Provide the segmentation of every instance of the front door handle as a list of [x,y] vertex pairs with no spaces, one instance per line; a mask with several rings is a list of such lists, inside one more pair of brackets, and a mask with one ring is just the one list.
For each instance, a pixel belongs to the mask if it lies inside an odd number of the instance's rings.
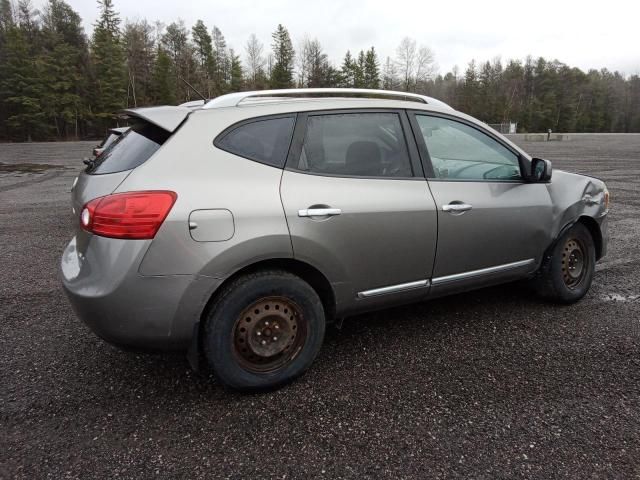
[[327,216],[334,216],[339,215],[343,212],[338,208],[310,208],[308,209],[298,210],[298,216],[301,217]]
[[450,203],[450,204],[442,206],[442,210],[446,212],[455,213],[460,213],[468,211],[472,209],[472,205],[468,204],[460,203]]

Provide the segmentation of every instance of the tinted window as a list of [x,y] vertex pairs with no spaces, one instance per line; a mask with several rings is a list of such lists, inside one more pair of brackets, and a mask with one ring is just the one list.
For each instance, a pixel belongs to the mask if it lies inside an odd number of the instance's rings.
[[439,117],[417,115],[417,121],[425,141],[434,170],[436,178],[464,180],[509,180],[520,179],[520,169],[517,155],[489,136],[474,128],[459,122]]
[[146,123],[141,123],[132,126],[129,130],[120,136],[116,141],[112,142],[96,160],[87,168],[86,172],[92,174],[102,174],[118,172],[132,169],[142,164],[154,154],[170,136],[168,132],[156,126]]
[[294,117],[274,118],[256,121],[241,125],[227,133],[220,139],[215,142],[216,146],[231,153],[253,160],[270,165],[282,168],[285,162],[291,139],[294,123]]
[[307,127],[302,152],[297,166],[300,170],[323,174],[332,174],[350,176],[395,177],[412,177],[412,170],[399,116],[394,113],[349,113],[347,114],[313,115],[308,117]]

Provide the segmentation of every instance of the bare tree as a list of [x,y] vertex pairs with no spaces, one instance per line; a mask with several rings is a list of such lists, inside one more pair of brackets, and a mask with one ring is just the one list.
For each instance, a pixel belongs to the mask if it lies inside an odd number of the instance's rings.
[[306,35],[299,43],[298,49],[297,49],[299,53],[296,57],[296,64],[298,80],[298,86],[302,88],[306,87],[308,82],[310,64],[309,66],[309,56],[311,48],[311,41]]
[[132,22],[127,21],[124,28],[123,39],[126,57],[126,61],[128,77],[127,96],[128,100],[127,105],[137,106],[138,103],[145,104],[149,103],[151,94],[150,87],[155,52],[154,27],[145,20]]
[[262,43],[258,39],[255,34],[251,34],[245,47],[247,67],[247,77],[251,88],[256,89],[260,87],[265,76],[265,69],[266,61],[263,52],[264,48]]
[[414,72],[416,65],[416,58],[417,52],[416,41],[408,37],[402,38],[402,40],[396,51],[396,61],[402,80],[402,89],[405,91],[410,91],[413,81]]
[[427,81],[431,80],[436,72],[437,68],[433,51],[428,47],[424,46],[420,46],[416,56],[415,79],[415,90],[424,91],[424,85]]
[[398,87],[398,76],[395,62],[389,57],[387,57],[385,63],[383,70],[383,77],[382,79],[383,89],[388,90],[396,90]]
[[307,77],[307,86],[311,88],[330,86],[329,85],[330,66],[327,54],[323,52],[322,46],[317,38],[307,43],[306,47],[307,63],[308,72]]

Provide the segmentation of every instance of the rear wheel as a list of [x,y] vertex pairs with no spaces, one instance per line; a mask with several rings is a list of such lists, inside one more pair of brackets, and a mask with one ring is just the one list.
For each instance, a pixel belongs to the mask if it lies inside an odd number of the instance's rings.
[[223,384],[234,389],[251,390],[272,388],[286,384],[307,370],[319,352],[325,332],[325,317],[321,301],[312,287],[295,275],[282,271],[263,271],[242,276],[230,283],[221,293],[210,310],[206,320],[203,338],[203,349],[209,365]]
[[595,248],[592,236],[586,227],[582,223],[577,223],[560,237],[549,256],[545,258],[536,280],[538,291],[546,298],[561,303],[572,303],[581,299],[588,291],[591,285],[595,271]]

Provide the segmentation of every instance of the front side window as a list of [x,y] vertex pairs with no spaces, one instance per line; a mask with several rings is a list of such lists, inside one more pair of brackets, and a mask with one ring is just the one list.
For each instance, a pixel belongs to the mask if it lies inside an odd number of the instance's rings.
[[416,115],[417,122],[427,147],[436,178],[456,180],[486,180],[491,181],[520,180],[521,176],[518,156],[510,150],[489,136],[474,128],[456,121],[440,117],[421,115]]
[[306,132],[300,159],[295,167],[299,170],[320,174],[365,177],[411,177],[413,174],[399,115],[395,113],[347,113],[343,114],[311,115],[308,118]]
[[215,142],[216,146],[231,153],[256,161],[281,168],[284,166],[290,143],[294,125],[294,117],[281,117],[254,121],[242,124],[229,132]]

